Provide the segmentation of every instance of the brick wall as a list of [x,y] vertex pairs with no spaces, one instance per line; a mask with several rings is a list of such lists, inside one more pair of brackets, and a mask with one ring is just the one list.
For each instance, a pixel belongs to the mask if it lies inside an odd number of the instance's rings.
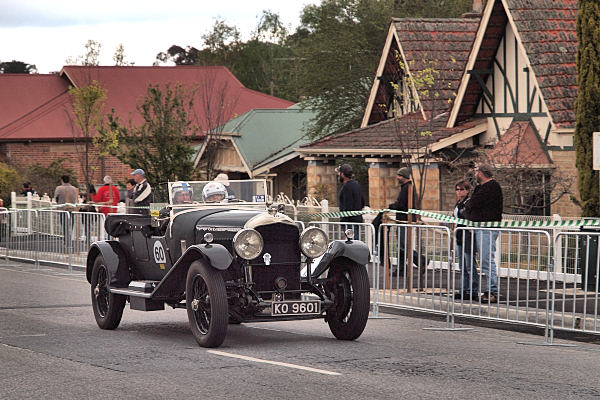
[[581,209],[570,199],[571,195],[579,199],[579,195],[577,185],[577,178],[578,174],[575,164],[575,151],[550,151],[550,156],[553,161],[564,178],[572,180],[571,189],[571,194],[564,195],[560,200],[551,206],[551,210],[552,214],[558,214],[564,217],[577,217],[581,215]]
[[335,171],[335,164],[333,160],[328,163],[324,161],[316,160],[309,160],[307,167],[307,191],[309,195],[316,196],[320,201],[322,197],[317,195],[317,192],[321,193],[326,192],[326,196],[330,206],[337,207],[337,183],[338,175]]

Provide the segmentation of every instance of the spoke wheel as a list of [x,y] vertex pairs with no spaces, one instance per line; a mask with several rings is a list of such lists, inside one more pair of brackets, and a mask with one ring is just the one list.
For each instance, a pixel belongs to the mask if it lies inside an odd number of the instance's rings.
[[326,284],[326,289],[327,293],[334,302],[334,306],[327,310],[326,319],[331,331],[335,337],[341,340],[353,340],[359,337],[362,333],[367,323],[370,303],[370,293],[368,275],[365,267],[347,260],[341,260],[334,261],[334,264],[330,267]]
[[228,322],[228,306],[224,281],[219,271],[199,261],[195,261],[189,268],[186,281],[186,304],[189,322],[191,330],[200,346],[207,347],[217,347],[221,345],[225,339]]
[[109,293],[109,277],[108,270],[101,255],[97,256],[92,270],[91,291],[92,304],[95,318],[98,325],[101,329],[113,329],[117,328],[121,320],[126,300],[126,296]]

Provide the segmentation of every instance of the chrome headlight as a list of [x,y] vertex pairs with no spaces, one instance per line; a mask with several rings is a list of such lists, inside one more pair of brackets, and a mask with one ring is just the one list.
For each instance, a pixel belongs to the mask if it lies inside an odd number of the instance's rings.
[[253,229],[249,228],[247,229],[243,229],[237,232],[233,239],[233,246],[237,254],[243,259],[250,260],[259,256],[263,249],[264,245],[263,239],[259,232]]
[[328,240],[327,236],[323,230],[319,228],[313,227],[308,227],[301,233],[300,238],[300,249],[304,255],[310,258],[316,258],[324,254],[327,249],[328,244]]

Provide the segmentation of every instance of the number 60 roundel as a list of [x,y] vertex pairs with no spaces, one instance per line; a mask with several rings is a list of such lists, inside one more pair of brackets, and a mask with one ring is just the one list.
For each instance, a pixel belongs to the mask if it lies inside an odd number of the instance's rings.
[[156,263],[158,264],[162,264],[166,262],[166,260],[165,251],[161,242],[157,240],[154,244],[153,249],[154,258]]

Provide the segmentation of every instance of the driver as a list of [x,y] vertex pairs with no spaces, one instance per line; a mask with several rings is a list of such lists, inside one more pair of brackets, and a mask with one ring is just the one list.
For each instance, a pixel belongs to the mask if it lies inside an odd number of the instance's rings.
[[204,203],[211,203],[220,202],[224,200],[227,196],[227,192],[226,188],[222,183],[213,181],[205,185],[202,191],[202,195]]
[[173,200],[173,204],[191,204],[192,202],[193,190],[191,186],[186,182],[175,182],[172,187]]

